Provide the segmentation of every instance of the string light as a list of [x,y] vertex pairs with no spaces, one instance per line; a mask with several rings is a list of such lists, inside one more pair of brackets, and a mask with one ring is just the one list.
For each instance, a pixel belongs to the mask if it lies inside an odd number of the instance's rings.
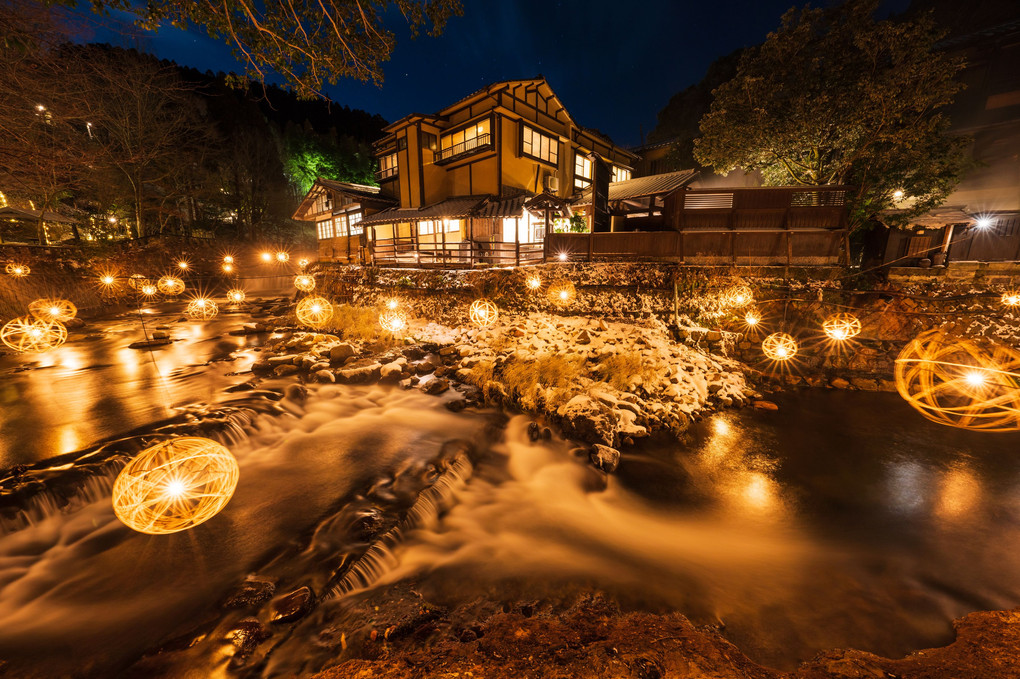
[[29,275],[31,270],[29,266],[21,263],[12,263],[7,264],[5,267],[5,273],[14,277],[23,277]]
[[246,295],[245,291],[238,288],[227,290],[226,295],[227,299],[233,303],[238,304],[244,302]]
[[330,302],[323,297],[313,296],[302,299],[297,305],[295,312],[298,320],[304,325],[317,329],[324,327],[331,320],[333,313],[333,308]]
[[857,336],[862,330],[861,322],[855,315],[848,313],[837,313],[827,318],[823,323],[823,332],[831,339],[837,341],[845,341]]
[[310,292],[316,287],[316,282],[313,276],[305,274],[302,274],[295,277],[294,282],[294,287],[301,291]]
[[751,303],[754,299],[752,290],[746,286],[734,286],[725,291],[720,298],[720,302],[725,306],[740,308],[746,306]]
[[191,300],[185,310],[185,314],[193,320],[208,320],[214,317],[218,314],[218,306],[210,299],[203,297],[198,297]]
[[221,511],[232,497],[239,479],[239,467],[236,460],[226,448],[212,440],[199,437],[182,437],[161,442],[144,450],[122,470],[115,481],[111,498],[116,517],[134,531],[149,534],[169,534],[192,528],[210,519]]
[[404,331],[407,327],[408,323],[406,315],[401,310],[390,310],[382,313],[379,318],[380,326],[387,331],[395,334]]
[[48,322],[57,321],[61,323],[65,323],[74,318],[77,313],[77,308],[73,303],[65,299],[57,299],[43,298],[31,302],[28,307],[30,314],[38,319]]
[[768,335],[762,343],[762,349],[765,356],[774,361],[785,361],[794,357],[798,351],[798,347],[795,339],[790,334],[780,332]]
[[913,407],[929,420],[945,425],[964,429],[996,432],[1020,430],[1020,352],[1005,345],[950,337],[938,330],[932,330],[920,335],[905,346],[895,363],[895,378],[898,392]]
[[399,308],[400,304],[399,300],[395,298],[391,298],[386,301],[385,305],[387,309],[391,310],[395,310]]
[[480,327],[488,327],[495,323],[498,317],[498,307],[492,302],[486,299],[480,299],[473,301],[469,308],[469,317],[471,322]]
[[12,319],[0,329],[0,341],[13,350],[20,353],[29,352],[44,352],[62,345],[67,340],[67,331],[65,326],[57,321],[48,321],[28,316]]
[[111,288],[115,285],[117,281],[116,277],[109,273],[102,273],[99,277],[99,283],[107,288]]
[[234,266],[230,263],[225,263],[222,265],[222,269],[225,273],[229,273],[228,274],[233,272]]
[[547,290],[547,295],[550,302],[557,306],[564,307],[570,304],[576,297],[576,289],[573,283],[568,280],[563,280],[552,283]]
[[178,268],[179,268],[183,271],[188,270],[190,266],[189,262],[185,260],[182,260],[177,263]]
[[160,278],[157,282],[157,288],[162,294],[173,296],[179,295],[185,291],[185,284],[183,280],[175,276],[169,275]]

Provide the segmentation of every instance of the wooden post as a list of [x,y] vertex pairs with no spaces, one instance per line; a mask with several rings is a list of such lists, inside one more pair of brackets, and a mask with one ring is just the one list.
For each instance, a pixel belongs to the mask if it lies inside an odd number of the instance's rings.
[[515,265],[520,267],[520,236],[519,232],[520,222],[520,217],[515,217]]
[[444,265],[448,263],[447,258],[446,232],[447,228],[446,220],[441,220],[442,230],[441,241],[442,245],[443,261]]
[[473,217],[469,217],[469,264],[473,269],[475,257],[474,252],[474,228]]
[[792,230],[787,229],[786,233],[787,237],[786,239],[787,251],[786,263],[788,267],[792,265]]
[[415,264],[421,264],[421,256],[419,244],[419,220],[411,221],[412,239],[415,255]]

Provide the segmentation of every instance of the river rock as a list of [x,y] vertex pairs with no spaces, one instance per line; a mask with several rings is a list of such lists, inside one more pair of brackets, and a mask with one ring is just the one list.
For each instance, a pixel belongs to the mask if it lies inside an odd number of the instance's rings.
[[337,381],[343,383],[368,383],[378,380],[381,372],[382,366],[380,363],[366,359],[354,361],[336,372]]
[[298,355],[296,354],[288,354],[280,356],[272,356],[266,359],[271,366],[279,366],[285,364],[289,364],[293,365]]
[[401,378],[403,367],[400,361],[397,360],[381,366],[380,372],[380,380],[386,382],[397,382]]
[[601,441],[605,444],[612,444],[615,438],[615,424],[616,420],[611,409],[604,404],[582,394],[578,394],[557,410],[557,414],[560,418],[565,434],[571,437],[589,441]]
[[352,344],[348,343],[340,343],[330,348],[329,353],[330,362],[341,364],[350,357],[354,356],[358,353]]
[[255,576],[249,576],[236,590],[229,595],[222,607],[226,609],[249,609],[257,607],[270,600],[275,593],[276,587],[275,583],[271,579]]
[[300,618],[307,614],[311,608],[313,597],[310,587],[304,586],[290,593],[273,603],[273,614],[270,622],[277,623],[291,622]]
[[436,395],[441,394],[449,389],[449,382],[443,378],[435,378],[430,380],[422,382],[420,388],[425,394]]
[[326,369],[321,369],[314,372],[313,375],[317,381],[324,383],[333,383],[337,380],[334,375],[330,370]]
[[753,408],[761,410],[778,411],[779,409],[778,405],[770,401],[762,400],[756,400],[751,403]]
[[279,377],[289,376],[298,373],[299,369],[296,365],[290,364],[285,364],[281,365],[277,365],[273,370],[273,374]]
[[273,367],[267,360],[263,359],[259,359],[254,362],[250,368],[253,373],[266,373],[271,371]]
[[599,444],[594,444],[590,451],[590,460],[596,467],[607,473],[614,473],[618,467],[620,459],[620,452],[614,448]]

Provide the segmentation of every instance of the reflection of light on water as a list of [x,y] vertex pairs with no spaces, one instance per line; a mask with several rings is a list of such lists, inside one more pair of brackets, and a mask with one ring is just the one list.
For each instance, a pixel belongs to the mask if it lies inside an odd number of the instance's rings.
[[937,517],[948,519],[959,518],[973,511],[979,502],[981,494],[981,485],[976,476],[969,470],[961,466],[957,466],[945,472],[939,482],[935,510]]
[[731,431],[730,423],[722,417],[716,417],[713,421],[713,428],[716,434],[723,435],[728,435]]
[[925,503],[925,495],[930,484],[929,473],[921,464],[911,461],[894,463],[891,468],[888,483],[888,502],[892,509],[902,512],[913,512],[921,509]]
[[755,509],[766,509],[771,507],[775,503],[774,488],[775,482],[763,474],[758,472],[749,473],[743,490],[742,497],[748,506]]
[[79,432],[73,426],[65,426],[60,429],[58,451],[54,451],[54,455],[60,455],[78,450],[86,445],[87,441],[83,440],[79,435]]

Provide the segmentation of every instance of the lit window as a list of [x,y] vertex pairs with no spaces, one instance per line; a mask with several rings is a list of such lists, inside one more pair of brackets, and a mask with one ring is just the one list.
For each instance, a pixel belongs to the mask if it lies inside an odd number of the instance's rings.
[[418,233],[421,235],[429,235],[435,233],[435,224],[433,220],[425,220],[418,223]]
[[521,150],[522,154],[528,156],[554,164],[558,164],[558,141],[554,138],[541,133],[527,125],[522,124],[522,146]]
[[575,153],[574,184],[575,188],[580,189],[584,189],[591,183],[592,177],[592,165],[591,161],[587,156],[580,153]]
[[353,236],[362,234],[365,228],[361,225],[362,213],[350,213],[347,215],[348,223],[349,235]]
[[444,220],[445,230],[447,232],[459,232],[461,229],[461,220],[458,219],[454,220]]
[[318,236],[320,240],[329,239],[334,237],[334,229],[333,220],[330,219],[317,222],[318,230]]
[[380,162],[379,179],[385,179],[397,176],[398,165],[396,153],[392,153],[380,158]]
[[490,132],[490,119],[486,118],[470,126],[442,136],[441,140],[441,149],[438,155],[440,160],[451,158],[478,148],[491,145],[492,140]]
[[622,181],[626,181],[631,179],[631,170],[622,167],[618,167],[614,165],[612,168],[612,177],[611,181],[615,182]]

